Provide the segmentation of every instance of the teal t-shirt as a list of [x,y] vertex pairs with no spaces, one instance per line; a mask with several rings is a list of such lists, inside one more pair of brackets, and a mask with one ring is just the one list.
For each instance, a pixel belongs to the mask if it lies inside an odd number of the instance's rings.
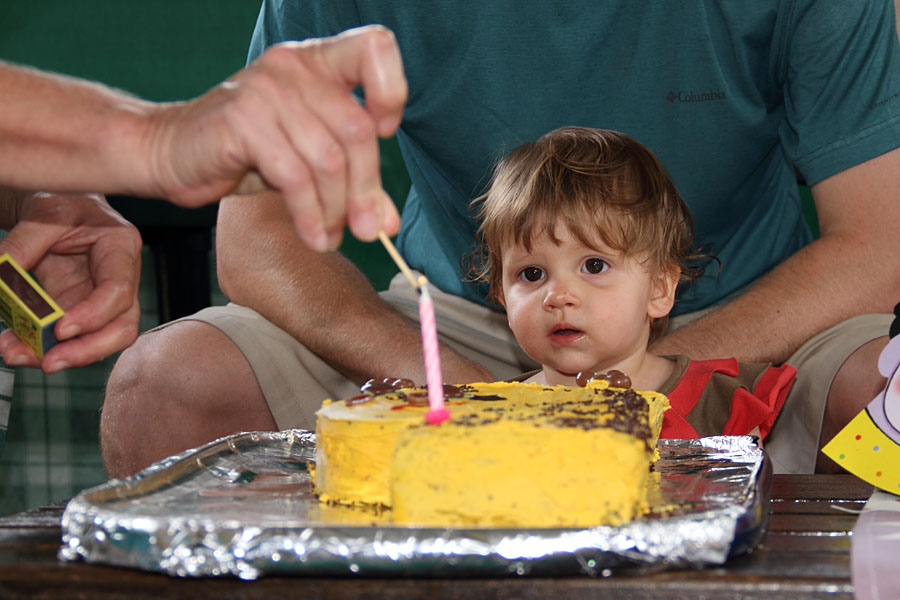
[[496,161],[509,150],[564,124],[621,130],[647,145],[666,167],[694,216],[698,245],[708,245],[723,264],[680,292],[674,315],[717,303],[741,290],[813,239],[801,209],[797,181],[812,185],[833,174],[900,146],[900,61],[892,1],[800,0],[717,0],[682,2],[481,0],[432,1],[264,0],[251,47],[251,60],[272,43],[331,35],[358,25],[380,23],[395,31],[411,92],[397,137],[413,183],[397,244],[407,261],[443,290],[484,303],[485,288],[465,281],[467,255],[474,249],[476,224],[468,204],[485,189]]

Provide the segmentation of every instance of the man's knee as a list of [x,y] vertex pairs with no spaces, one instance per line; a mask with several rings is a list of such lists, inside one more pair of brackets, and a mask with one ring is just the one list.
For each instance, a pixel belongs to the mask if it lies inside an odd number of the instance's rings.
[[[819,443],[820,448],[829,441],[878,394],[882,391],[886,383],[886,379],[878,370],[878,357],[888,341],[888,337],[880,337],[866,343],[849,356],[839,369],[832,382],[828,394]],[[842,472],[842,470],[826,456],[820,453],[818,457],[816,471],[822,473]]]
[[[184,327],[179,323],[160,330],[141,335],[132,346],[123,351],[112,370],[107,384],[103,412],[103,423],[107,426],[123,426],[136,425],[129,416],[136,415],[143,417],[154,415],[164,418],[175,410],[181,409],[189,400],[184,393],[191,379],[182,375],[193,370],[203,370],[202,353],[193,353],[191,348],[201,341],[191,327]],[[111,421],[116,416],[127,417],[123,422]]]
[[111,476],[130,474],[157,460],[228,434],[247,429],[273,429],[274,425],[250,367],[237,347],[219,330],[203,322],[185,321],[143,335],[121,355],[110,374],[101,419],[101,440],[104,460]]

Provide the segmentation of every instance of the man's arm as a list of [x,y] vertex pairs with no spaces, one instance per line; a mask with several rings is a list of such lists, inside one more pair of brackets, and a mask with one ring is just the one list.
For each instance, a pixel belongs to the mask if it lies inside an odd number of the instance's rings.
[[900,293],[900,239],[897,230],[900,219],[900,148],[822,180],[811,188],[819,219],[821,237],[772,270],[742,295],[691,324],[659,340],[652,348],[656,353],[683,353],[697,359],[733,356],[746,361],[782,362],[813,335],[854,315],[879,312],[890,313]]
[[[351,379],[361,382],[376,376],[408,377],[421,384],[425,382],[420,332],[383,303],[364,275],[337,252],[317,253],[304,246],[292,232],[283,204],[275,193],[266,193],[252,199],[227,197],[220,204],[217,232],[217,254],[220,285],[231,300],[254,309],[291,334],[307,347]],[[449,384],[492,379],[486,370],[463,358],[447,346],[442,346],[441,354],[444,377]]]
[[[166,198],[184,206],[200,206],[235,191],[249,173],[262,178],[266,185],[282,192],[297,233],[314,249],[337,248],[346,222],[357,237],[374,240],[380,227],[393,234],[400,224],[395,208],[381,188],[376,137],[392,135],[399,122],[408,92],[398,48],[390,30],[371,25],[328,38],[274,45],[249,66],[197,99],[182,103],[154,104],[93,83],[0,64],[0,184],[17,189],[119,193]],[[364,89],[367,103],[363,108],[350,94],[357,85]]]

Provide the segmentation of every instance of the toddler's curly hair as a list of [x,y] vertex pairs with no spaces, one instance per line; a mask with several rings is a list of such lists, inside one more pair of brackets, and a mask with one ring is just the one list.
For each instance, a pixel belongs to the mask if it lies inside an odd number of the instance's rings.
[[[697,258],[711,256],[693,250],[694,227],[689,211],[663,166],[651,151],[631,137],[616,131],[579,127],[562,127],[515,149],[498,163],[486,193],[471,203],[481,224],[477,232],[481,248],[470,257],[473,279],[490,283],[489,300],[501,301],[503,248],[520,245],[528,251],[537,237],[549,234],[556,242],[555,227],[564,224],[585,246],[594,247],[597,236],[608,246],[629,256],[645,256],[644,265],[651,273],[678,272],[681,281],[694,279],[702,275],[702,268],[692,263]],[[667,319],[658,319],[651,325],[651,341],[663,332]]]

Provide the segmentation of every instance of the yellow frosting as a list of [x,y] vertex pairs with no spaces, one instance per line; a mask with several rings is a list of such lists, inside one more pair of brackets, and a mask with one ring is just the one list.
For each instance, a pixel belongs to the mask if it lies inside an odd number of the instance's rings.
[[397,448],[392,469],[393,516],[396,522],[427,526],[570,527],[625,523],[635,517],[641,504],[644,483],[649,474],[650,453],[644,440],[609,429],[588,430],[511,420],[502,420],[480,427],[470,427],[453,423],[436,428],[420,428],[402,437]]
[[321,501],[392,506],[394,522],[434,525],[544,526],[574,526],[621,523],[634,517],[643,496],[643,486],[668,401],[663,395],[645,391],[623,396],[623,390],[608,389],[604,381],[583,388],[514,383],[479,383],[462,387],[464,398],[447,399],[451,419],[437,426],[423,424],[427,406],[411,406],[404,397],[413,390],[378,395],[368,402],[328,402],[317,412],[317,450],[314,482]]

